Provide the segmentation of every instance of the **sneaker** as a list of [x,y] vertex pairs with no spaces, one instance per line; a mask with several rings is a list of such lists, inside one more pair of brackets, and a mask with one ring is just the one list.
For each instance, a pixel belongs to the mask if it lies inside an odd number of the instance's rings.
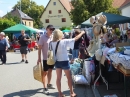
[[26,60],[25,63],[28,63],[28,60]]
[[2,63],[0,63],[0,65],[5,65]]
[[24,62],[24,60],[23,58],[21,62]]
[[47,87],[50,89],[55,89],[55,87],[51,84],[47,84]]
[[47,88],[44,88],[43,93],[46,93],[44,94],[49,95],[49,92]]
[[5,65],[7,63],[1,63],[0,65]]

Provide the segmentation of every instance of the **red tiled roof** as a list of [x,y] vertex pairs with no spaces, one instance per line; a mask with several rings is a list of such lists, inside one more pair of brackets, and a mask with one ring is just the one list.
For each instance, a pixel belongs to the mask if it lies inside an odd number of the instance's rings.
[[[123,5],[126,0],[113,0],[112,6],[115,8],[120,8],[122,5],[122,3]],[[129,1],[130,1],[130,0],[127,0]]]
[[61,3],[69,13],[71,10],[72,9],[71,4],[69,1],[70,0],[59,0]]
[[121,7],[123,7],[129,3],[130,3],[130,0],[126,0],[122,5]]

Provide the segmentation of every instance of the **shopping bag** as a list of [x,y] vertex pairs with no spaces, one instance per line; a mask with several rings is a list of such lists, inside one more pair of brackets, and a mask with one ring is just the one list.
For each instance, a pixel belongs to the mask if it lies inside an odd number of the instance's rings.
[[33,67],[33,73],[34,79],[43,83],[42,78],[42,74],[43,70],[42,65],[40,62],[39,64]]
[[85,60],[84,63],[83,70],[83,74],[87,80],[89,85],[91,82],[91,75],[90,70],[91,66],[90,68],[91,64],[90,66],[91,62],[90,60]]
[[48,51],[47,64],[50,65],[54,65],[56,61],[54,57],[53,51],[52,50],[48,50]]
[[84,76],[82,75],[76,75],[75,74],[74,79],[75,84],[88,84],[88,82]]

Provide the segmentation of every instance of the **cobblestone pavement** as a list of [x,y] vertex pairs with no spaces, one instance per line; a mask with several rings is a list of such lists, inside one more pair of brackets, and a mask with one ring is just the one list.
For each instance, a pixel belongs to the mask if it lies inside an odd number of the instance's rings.
[[[57,89],[52,89],[48,91],[50,91],[50,95],[47,95],[49,96],[43,94],[43,87],[42,83],[38,82],[39,81],[34,80],[33,75],[33,66],[37,65],[36,64],[37,58],[37,51],[34,51],[30,53],[29,52],[28,57],[29,62],[28,64],[22,63],[20,63],[21,59],[21,55],[18,53],[11,52],[7,53],[7,64],[5,65],[0,65],[0,97],[58,97]],[[89,86],[81,85],[76,85],[74,89],[78,96],[79,97],[94,97],[91,88]],[[69,94],[67,82],[67,80],[63,72],[62,83],[62,91],[64,91],[63,93],[67,95],[66,97],[70,97]],[[56,75],[55,70],[53,70],[52,84],[56,86],[55,81]]]

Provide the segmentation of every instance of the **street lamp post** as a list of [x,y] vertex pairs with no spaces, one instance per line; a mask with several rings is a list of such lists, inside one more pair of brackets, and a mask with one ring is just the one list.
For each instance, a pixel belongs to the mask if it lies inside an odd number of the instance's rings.
[[[20,22],[22,25],[22,20],[21,13],[20,14]],[[21,10],[21,0],[20,1],[20,12]]]

